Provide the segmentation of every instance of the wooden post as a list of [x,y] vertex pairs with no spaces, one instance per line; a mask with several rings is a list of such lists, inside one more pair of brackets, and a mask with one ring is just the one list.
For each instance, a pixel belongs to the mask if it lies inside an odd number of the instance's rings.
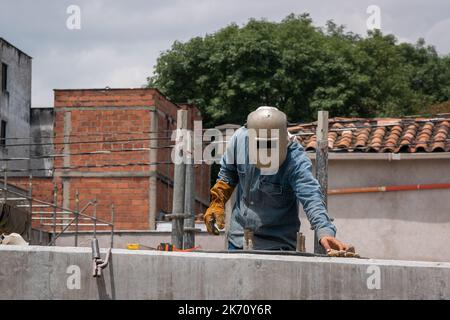
[[[182,159],[175,164],[174,171],[173,199],[172,212],[171,219],[172,217],[172,230],[171,237],[172,245],[174,245],[178,248],[182,248],[183,244],[184,224],[184,220],[185,192],[186,165],[185,162],[186,156],[184,153],[186,150],[184,143],[186,139],[182,136],[187,128],[187,110],[177,110],[177,130],[176,141],[177,147],[182,147]],[[183,142],[183,146],[179,144]]]
[[[327,207],[327,200],[328,178],[328,111],[318,111],[318,119],[316,131],[316,138],[317,140],[315,168],[316,174],[316,178],[320,184],[324,199],[325,207]],[[326,252],[320,244],[317,236],[317,232],[315,230],[314,235],[314,253],[318,253],[325,254]]]

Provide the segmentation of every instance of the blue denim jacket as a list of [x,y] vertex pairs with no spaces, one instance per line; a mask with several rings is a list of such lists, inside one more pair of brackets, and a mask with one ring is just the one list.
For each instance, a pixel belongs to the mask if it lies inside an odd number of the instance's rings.
[[336,228],[331,222],[327,214],[319,184],[312,174],[312,164],[302,146],[297,143],[289,143],[287,157],[275,175],[261,175],[259,169],[249,163],[247,129],[243,126],[234,133],[221,160],[221,167],[218,178],[233,186],[237,186],[237,196],[231,217],[228,238],[233,245],[242,248],[243,244],[243,229],[248,228],[254,230],[254,249],[267,250],[296,250],[296,234],[300,227],[298,204],[300,202],[313,229],[317,230],[319,239],[326,235],[335,236]]

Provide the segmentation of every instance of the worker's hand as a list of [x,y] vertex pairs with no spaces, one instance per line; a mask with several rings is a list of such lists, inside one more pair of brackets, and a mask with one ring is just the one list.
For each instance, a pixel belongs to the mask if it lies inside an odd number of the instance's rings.
[[324,247],[326,251],[328,256],[333,257],[348,257],[359,258],[360,256],[355,251],[355,250],[354,246],[348,245],[341,242],[335,238],[330,236],[325,236],[320,239],[320,244]]
[[225,228],[225,216],[224,209],[213,205],[211,205],[207,210],[204,216],[204,219],[206,227],[208,232],[215,235],[219,235],[219,229],[221,230]]
[[334,250],[343,251],[347,251],[349,247],[349,246],[336,239],[335,237],[329,236],[325,236],[320,239],[320,243],[324,248],[324,249],[328,252],[333,249]]
[[221,180],[218,180],[211,190],[211,200],[210,205],[205,214],[204,217],[205,224],[208,232],[215,235],[219,235],[219,229],[221,230],[225,228],[225,204],[230,198],[234,188],[227,183]]

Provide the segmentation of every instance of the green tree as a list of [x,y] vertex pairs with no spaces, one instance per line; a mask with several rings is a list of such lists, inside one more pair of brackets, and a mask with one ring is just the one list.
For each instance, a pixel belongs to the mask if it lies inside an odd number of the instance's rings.
[[352,33],[330,21],[322,28],[316,27],[308,14],[297,15],[291,14],[280,22],[252,19],[242,27],[232,24],[212,34],[194,38],[184,43],[176,41],[169,50],[162,53],[158,59],[153,76],[148,78],[148,86],[158,88],[174,101],[195,103],[202,110],[207,127],[223,123],[244,123],[248,113],[261,105],[272,105],[284,110],[291,121],[309,121],[314,119],[317,109],[330,110],[331,116],[396,116],[422,112],[425,106],[449,100],[450,92],[450,56],[440,57],[432,46],[426,46],[422,38],[414,45],[405,43],[399,44],[393,35],[384,35],[378,30],[369,33],[364,37]]

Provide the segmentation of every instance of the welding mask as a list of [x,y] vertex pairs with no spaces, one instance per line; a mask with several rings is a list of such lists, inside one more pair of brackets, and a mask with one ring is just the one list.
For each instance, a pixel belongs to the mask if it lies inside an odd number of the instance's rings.
[[248,115],[247,121],[247,125],[249,141],[249,161],[261,170],[261,175],[272,175],[277,173],[279,168],[283,163],[286,158],[288,141],[287,122],[286,114],[274,107],[262,106]]

